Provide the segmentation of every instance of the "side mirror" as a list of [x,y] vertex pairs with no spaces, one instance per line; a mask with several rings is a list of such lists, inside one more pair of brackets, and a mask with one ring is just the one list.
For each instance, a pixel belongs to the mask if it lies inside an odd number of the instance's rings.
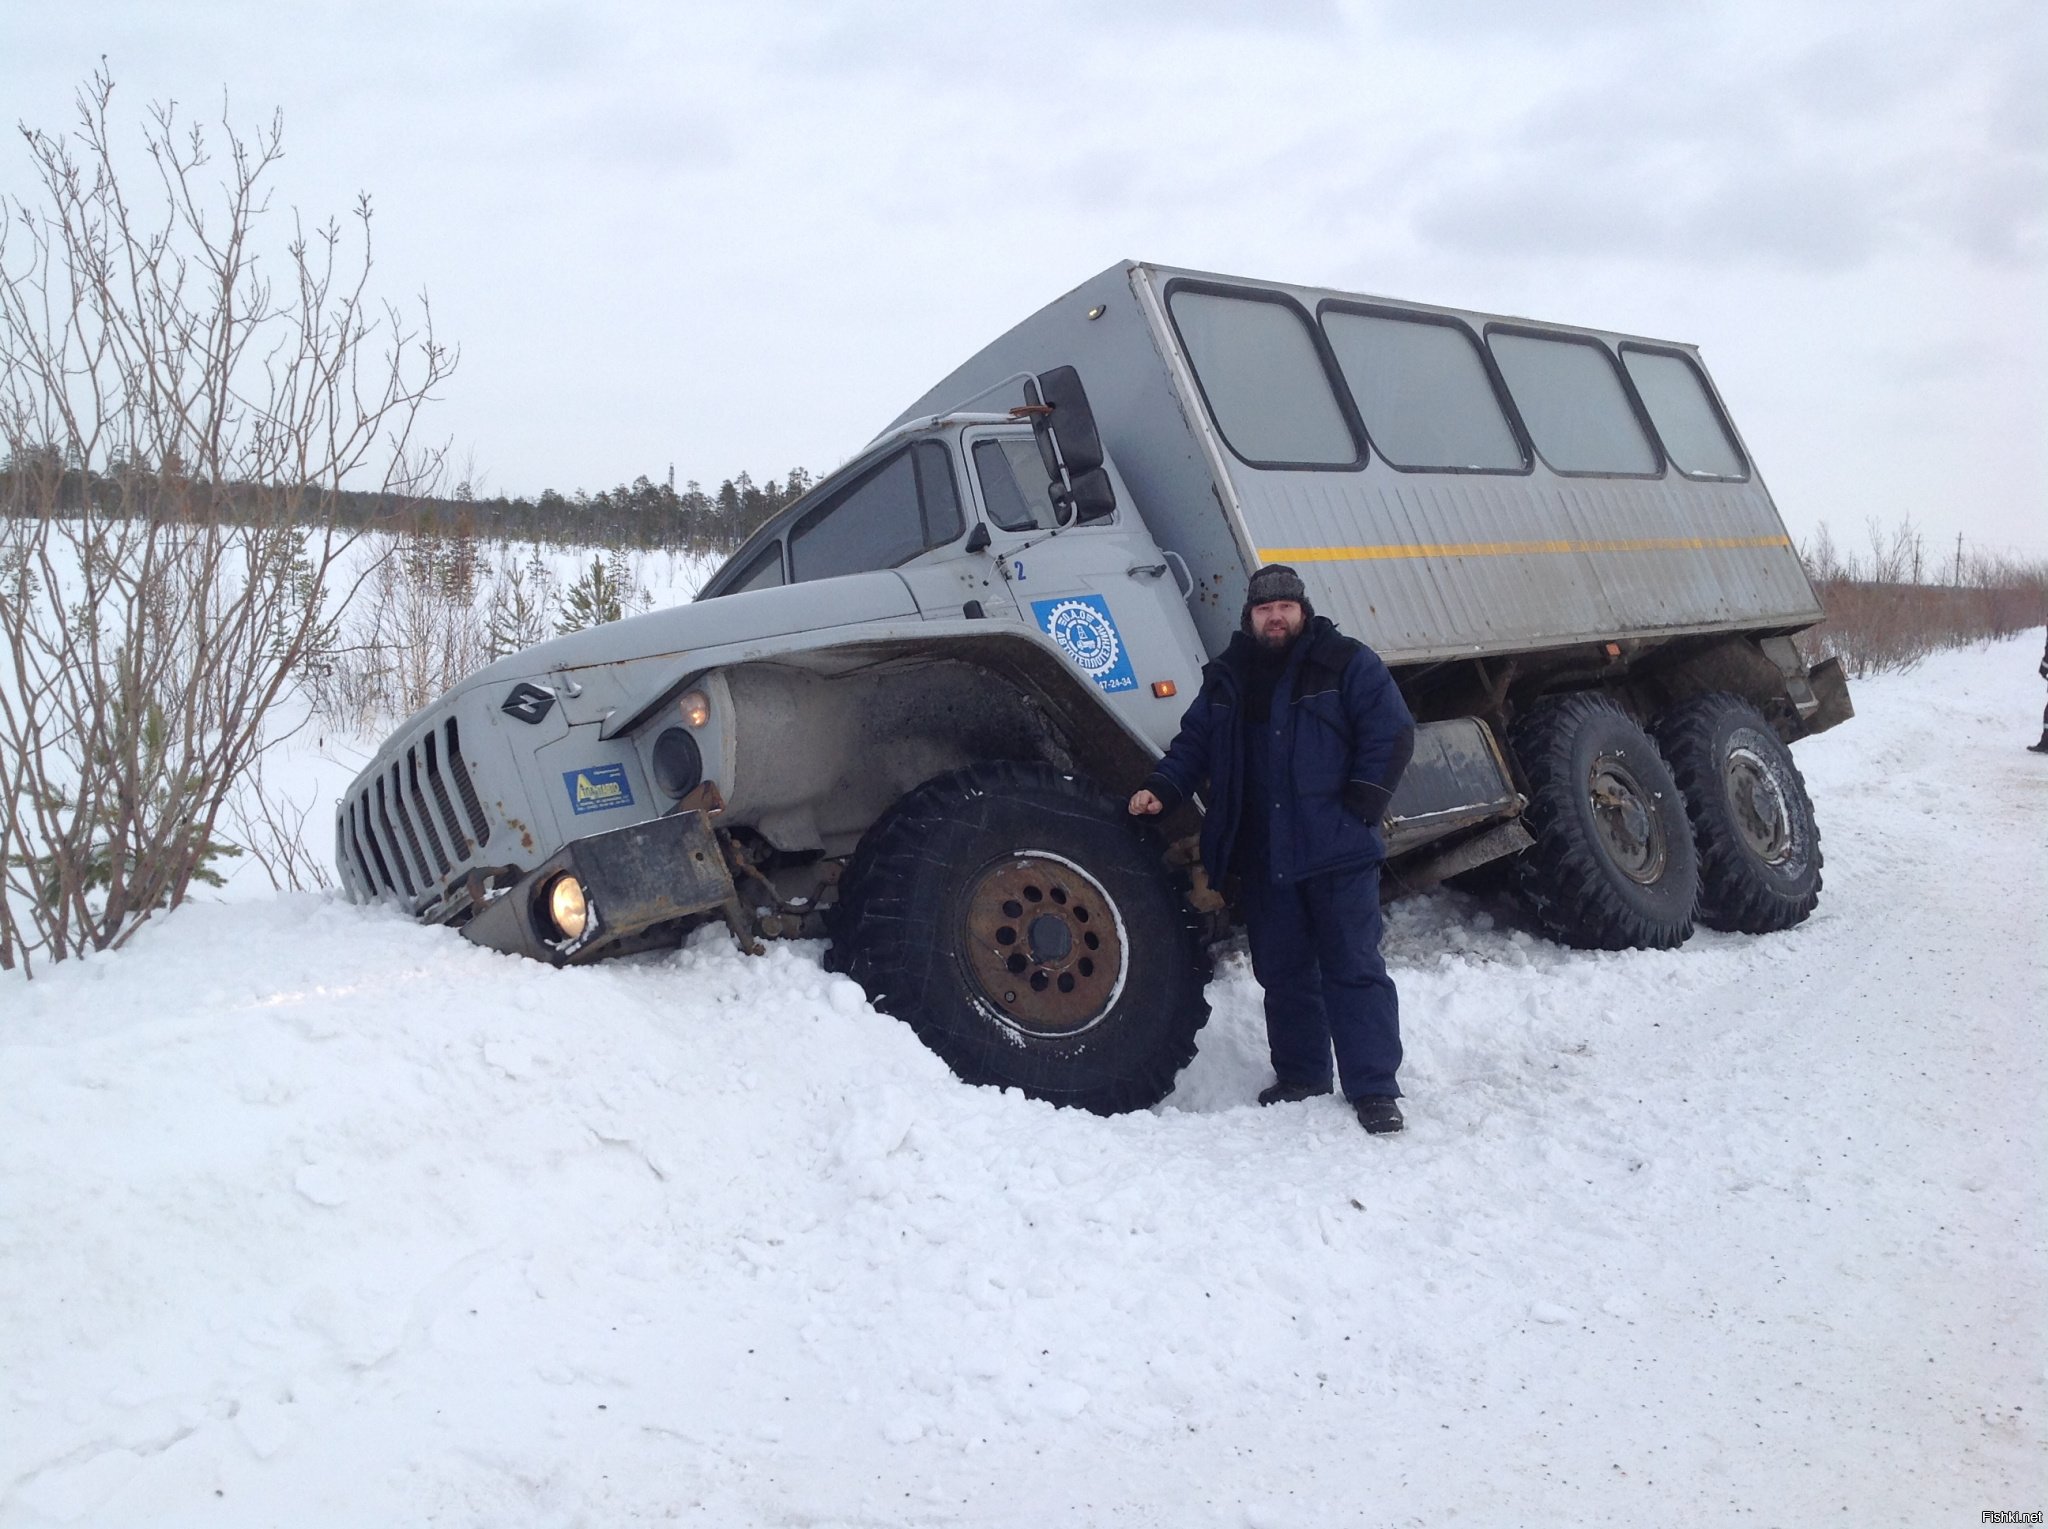
[[1099,467],[1073,477],[1071,497],[1078,523],[1084,524],[1109,517],[1114,511],[1116,502],[1112,486],[1105,469]]
[[1028,413],[1041,459],[1046,469],[1059,525],[1103,519],[1115,511],[1115,497],[1106,472],[1099,432],[1077,369],[1062,365],[1025,380],[1024,387]]
[[1060,459],[1069,475],[1075,477],[1100,467],[1105,461],[1096,424],[1078,371],[1069,365],[1053,368],[1026,382],[1027,400],[1044,406],[1051,412],[1033,415],[1034,430],[1042,436],[1051,435],[1057,442]]

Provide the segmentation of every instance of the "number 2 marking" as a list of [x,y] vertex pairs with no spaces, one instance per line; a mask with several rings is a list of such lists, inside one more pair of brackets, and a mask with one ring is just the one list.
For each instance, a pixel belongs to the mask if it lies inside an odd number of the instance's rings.
[[1020,560],[1013,559],[1012,564],[1015,580],[1022,582],[1026,577],[1025,564]]

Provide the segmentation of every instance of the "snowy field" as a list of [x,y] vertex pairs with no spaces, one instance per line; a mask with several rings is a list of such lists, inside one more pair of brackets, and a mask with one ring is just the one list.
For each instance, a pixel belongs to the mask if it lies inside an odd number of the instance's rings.
[[1240,957],[1220,970],[1200,1056],[1163,1107],[1108,1121],[962,1085],[805,945],[744,959],[714,932],[669,957],[560,974],[316,895],[186,906],[114,956],[0,983],[0,1525],[1214,1525],[1977,1524],[1981,1511],[2048,1507],[2048,1122],[2048,760],[2024,752],[2041,714],[2034,636],[1857,686],[1858,719],[1795,750],[1817,799],[1828,866],[1820,913],[1798,931],[1757,939],[1700,933],[1676,953],[1578,954],[1531,937],[1510,906],[1445,893],[1392,911],[1388,950],[1405,1006],[1409,1132],[1370,1140],[1334,1100],[1260,1111],[1248,1099],[1266,1079],[1255,989]]

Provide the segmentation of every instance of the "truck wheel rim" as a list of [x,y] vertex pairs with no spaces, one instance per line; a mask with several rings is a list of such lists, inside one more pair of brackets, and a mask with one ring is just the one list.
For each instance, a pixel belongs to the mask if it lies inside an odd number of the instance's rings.
[[1789,807],[1776,774],[1761,754],[1743,745],[1731,748],[1724,763],[1723,778],[1737,828],[1749,849],[1764,863],[1776,866],[1788,859],[1794,847]]
[[1654,885],[1663,875],[1667,864],[1667,845],[1655,801],[1621,758],[1604,755],[1594,762],[1589,781],[1589,796],[1595,830],[1611,862],[1628,879],[1642,886]]
[[1022,851],[985,866],[968,885],[964,901],[964,947],[968,973],[1002,1023],[1024,1034],[1051,1037],[1072,1035],[1092,1027],[1115,1004],[1125,981],[1127,959],[1123,923],[1114,901],[1098,881],[1071,861],[1043,851]]

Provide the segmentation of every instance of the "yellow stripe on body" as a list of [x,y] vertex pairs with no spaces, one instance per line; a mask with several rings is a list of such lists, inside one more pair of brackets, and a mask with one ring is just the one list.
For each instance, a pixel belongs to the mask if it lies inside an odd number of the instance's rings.
[[1787,535],[1756,537],[1703,538],[1653,538],[1595,541],[1548,540],[1540,541],[1321,547],[1280,547],[1260,549],[1259,558],[1264,563],[1395,560],[1421,558],[1467,558],[1554,554],[1790,548],[1792,543]]

